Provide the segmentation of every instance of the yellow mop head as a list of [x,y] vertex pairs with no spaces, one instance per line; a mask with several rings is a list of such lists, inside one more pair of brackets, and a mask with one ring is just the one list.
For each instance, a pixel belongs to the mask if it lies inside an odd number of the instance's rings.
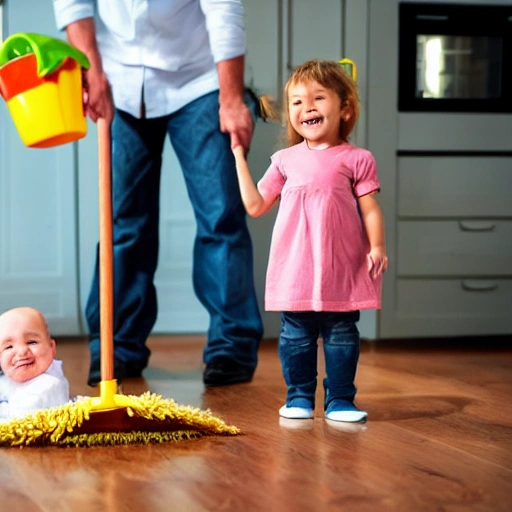
[[6,421],[0,420],[0,446],[36,446],[47,445],[70,446],[86,446],[159,443],[212,435],[237,435],[241,433],[237,427],[228,425],[222,420],[212,415],[210,411],[192,407],[179,405],[173,399],[166,399],[154,393],[147,392],[140,396],[122,396],[129,405],[106,410],[95,410],[94,399],[84,397],[66,405],[38,411],[23,418]]

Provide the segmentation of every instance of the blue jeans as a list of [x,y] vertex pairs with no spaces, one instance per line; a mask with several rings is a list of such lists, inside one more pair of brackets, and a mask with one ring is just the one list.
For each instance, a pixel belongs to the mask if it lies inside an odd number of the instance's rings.
[[[168,135],[180,163],[195,216],[197,227],[193,256],[193,284],[196,295],[210,315],[207,343],[203,355],[204,363],[223,355],[247,367],[256,368],[257,352],[263,329],[254,288],[252,245],[240,196],[234,160],[230,147],[229,135],[220,132],[218,113],[218,90],[199,98],[171,115],[152,119],[138,119],[117,109],[112,126],[112,156],[114,283],[114,356],[140,370],[147,366],[150,354],[146,341],[157,318],[157,301],[154,276],[157,267],[159,240],[159,202],[162,155],[165,138]],[[98,258],[86,310],[92,358],[99,354],[99,307]],[[258,108],[254,99],[248,97],[248,103],[254,114]]]
[[295,398],[304,398],[310,400],[314,408],[317,383],[317,364],[318,338],[322,336],[324,351],[326,376],[323,383],[325,392],[324,410],[332,400],[341,399],[353,402],[356,392],[354,383],[360,348],[360,339],[356,323],[359,319],[359,310],[350,312],[281,312],[281,329],[278,347],[284,378],[288,387],[287,396],[287,405]]

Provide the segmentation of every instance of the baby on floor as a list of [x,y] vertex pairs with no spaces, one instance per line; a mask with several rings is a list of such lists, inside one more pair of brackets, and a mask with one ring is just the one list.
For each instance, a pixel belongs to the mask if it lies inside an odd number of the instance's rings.
[[0,419],[10,419],[27,415],[41,409],[45,409],[64,404],[69,402],[69,385],[62,368],[62,361],[56,359],[56,341],[51,338],[45,318],[38,310],[28,307],[19,307],[7,311],[0,315],[0,368],[3,374],[0,378]]

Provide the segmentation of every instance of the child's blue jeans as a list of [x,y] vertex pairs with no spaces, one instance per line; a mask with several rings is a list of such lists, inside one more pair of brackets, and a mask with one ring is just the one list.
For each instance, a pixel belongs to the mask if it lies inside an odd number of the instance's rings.
[[353,402],[357,390],[354,383],[360,348],[359,332],[356,325],[360,315],[358,310],[349,312],[281,312],[281,329],[278,347],[284,378],[288,387],[287,396],[287,406],[295,398],[304,398],[310,400],[314,408],[317,382],[317,365],[318,337],[323,338],[326,376],[323,383],[325,391],[324,410],[333,399],[341,399]]

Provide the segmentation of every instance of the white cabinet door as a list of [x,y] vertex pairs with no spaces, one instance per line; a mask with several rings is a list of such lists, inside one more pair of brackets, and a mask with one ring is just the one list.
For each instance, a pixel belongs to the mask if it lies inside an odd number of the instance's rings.
[[288,34],[287,41],[289,45],[287,55],[290,70],[307,60],[317,58],[339,60],[344,56],[343,40],[344,36],[343,29],[343,14],[344,0],[324,0],[320,1],[300,0],[288,0]]
[[[0,311],[23,305],[36,307],[45,314],[53,335],[67,335],[80,334],[77,291],[75,173],[73,148],[72,144],[50,149],[30,149],[24,146],[10,117],[6,104],[2,101],[0,107]],[[17,0],[4,5],[3,16],[4,38],[13,33],[22,32],[34,32],[50,35],[56,35],[51,2],[38,2],[27,0]]]
[[193,248],[196,226],[192,208],[188,196],[180,166],[167,138],[165,146],[161,181],[160,218],[160,237],[159,262],[155,280],[159,308],[157,320],[153,331],[157,333],[204,333],[208,328],[208,315],[195,296],[192,285],[192,260]]

